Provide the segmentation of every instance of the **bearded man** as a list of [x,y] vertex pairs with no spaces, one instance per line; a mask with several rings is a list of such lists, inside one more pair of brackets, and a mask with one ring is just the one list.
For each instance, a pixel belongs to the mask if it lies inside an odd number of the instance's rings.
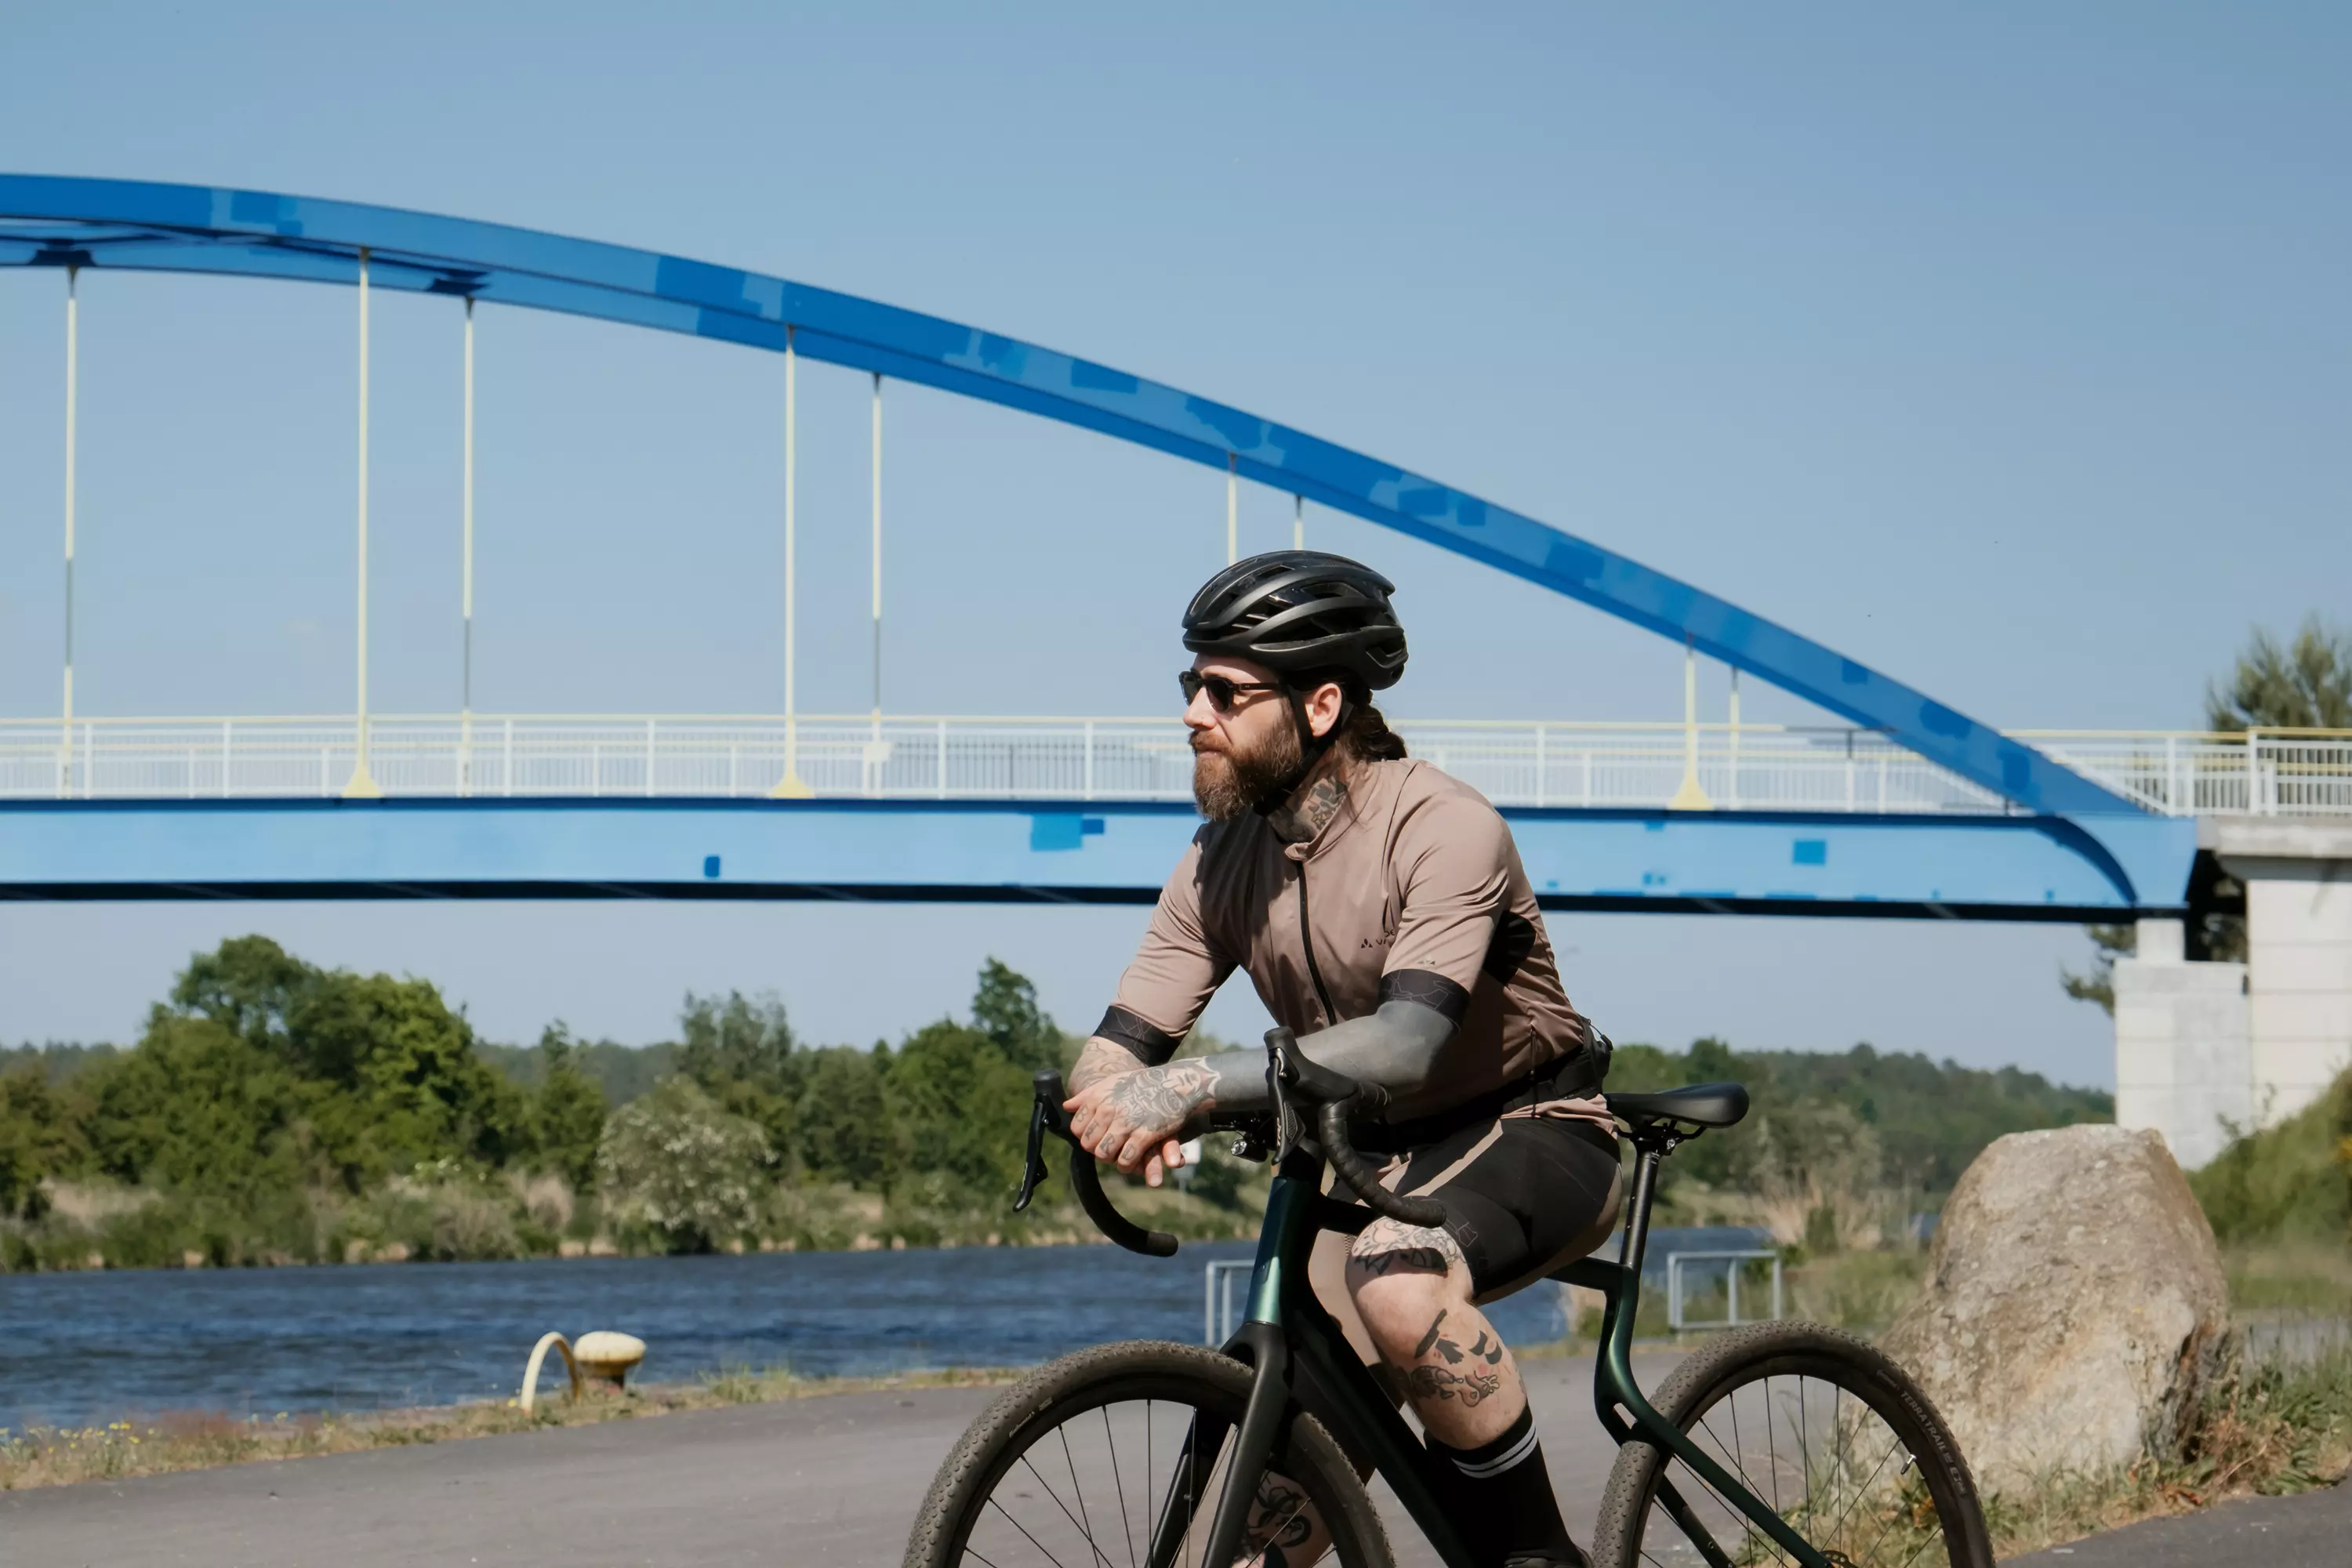
[[[1288,550],[1229,565],[1198,592],[1182,619],[1192,666],[1180,674],[1203,826],[1164,889],[1142,946],[1071,1076],[1073,1131],[1089,1152],[1157,1185],[1211,1110],[1266,1110],[1265,1059],[1255,1051],[1173,1059],[1208,1000],[1235,968],[1246,970],[1267,1010],[1316,1061],[1386,1092],[1383,1118],[1356,1129],[1358,1147],[1393,1154],[1385,1180],[1394,1190],[1436,1198],[1447,1221],[1429,1229],[1377,1218],[1356,1237],[1326,1233],[1310,1272],[1318,1293],[1365,1360],[1414,1411],[1456,1494],[1447,1501],[1486,1561],[1518,1565],[1583,1563],[1560,1519],[1514,1359],[1479,1309],[1590,1252],[1611,1230],[1621,1194],[1617,1135],[1600,1092],[1605,1057],[1565,995],[1535,898],[1506,823],[1476,791],[1413,759],[1370,701],[1402,676],[1408,652],[1385,576],[1339,555]],[[1267,1549],[1268,1563],[1312,1563],[1328,1540],[1319,1521],[1292,1507]]]

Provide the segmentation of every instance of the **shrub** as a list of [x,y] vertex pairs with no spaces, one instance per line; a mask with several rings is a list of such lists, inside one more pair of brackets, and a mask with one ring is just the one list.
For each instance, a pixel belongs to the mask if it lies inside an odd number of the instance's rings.
[[676,1251],[704,1251],[755,1232],[761,1215],[772,1152],[766,1135],[755,1122],[726,1111],[689,1079],[680,1075],[665,1081],[648,1095],[614,1113],[608,1123],[597,1157],[600,1185],[622,1217],[648,1226]]

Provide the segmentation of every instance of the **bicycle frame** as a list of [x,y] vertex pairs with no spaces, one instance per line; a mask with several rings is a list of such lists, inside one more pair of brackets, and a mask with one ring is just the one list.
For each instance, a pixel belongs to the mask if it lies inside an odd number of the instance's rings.
[[[1306,1152],[1285,1157],[1272,1187],[1253,1273],[1246,1318],[1224,1351],[1253,1364],[1255,1375],[1228,1475],[1249,1484],[1227,1484],[1210,1532],[1207,1563],[1233,1562],[1281,1418],[1297,1399],[1294,1367],[1310,1378],[1355,1447],[1370,1460],[1449,1568],[1486,1568],[1473,1555],[1442,1505],[1434,1463],[1307,1283],[1307,1258],[1320,1232],[1359,1233],[1373,1216],[1369,1210],[1323,1194],[1323,1162]],[[1657,1167],[1666,1150],[1654,1141],[1637,1138],[1636,1180],[1617,1262],[1591,1258],[1568,1266],[1553,1278],[1600,1290],[1606,1300],[1595,1375],[1595,1406],[1602,1426],[1620,1445],[1637,1438],[1671,1452],[1805,1568],[1832,1568],[1827,1559],[1648,1403],[1634,1378],[1629,1356]],[[1659,1500],[1713,1568],[1731,1568],[1731,1561],[1671,1487],[1662,1480]],[[1181,1500],[1172,1495],[1151,1551],[1152,1568],[1165,1568],[1180,1533],[1171,1534]],[[1187,1495],[1181,1503],[1186,1520],[1201,1500]]]
[[[1253,1270],[1245,1320],[1223,1351],[1254,1367],[1253,1384],[1211,1528],[1205,1563],[1234,1562],[1258,1486],[1288,1411],[1300,1402],[1294,1371],[1303,1371],[1329,1407],[1319,1414],[1371,1462],[1450,1568],[1481,1568],[1442,1506],[1435,1464],[1314,1295],[1307,1274],[1315,1239],[1320,1233],[1360,1234],[1374,1216],[1372,1209],[1325,1195],[1326,1161],[1284,1103],[1282,1076],[1274,1069],[1284,1049],[1296,1050],[1286,1029],[1269,1034],[1269,1087],[1274,1090],[1279,1153]],[[1595,1367],[1594,1405],[1601,1426],[1619,1445],[1638,1439],[1674,1455],[1804,1568],[1833,1568],[1770,1508],[1654,1409],[1633,1379],[1630,1353],[1650,1216],[1661,1160],[1696,1129],[1647,1123],[1633,1128],[1637,1172],[1616,1262],[1591,1258],[1570,1264],[1551,1278],[1599,1290],[1604,1297],[1603,1329]],[[1178,1250],[1174,1236],[1146,1230],[1120,1215],[1099,1184],[1093,1159],[1071,1139],[1058,1071],[1037,1073],[1025,1173],[1014,1207],[1022,1210],[1046,1173],[1039,1152],[1047,1131],[1073,1143],[1070,1177],[1083,1208],[1109,1238],[1130,1250],[1165,1258]],[[1148,1568],[1171,1568],[1203,1499],[1172,1484],[1152,1538]],[[1735,1567],[1670,1482],[1660,1478],[1658,1500],[1712,1568]],[[1217,1453],[1226,1434],[1197,1423],[1187,1440],[1189,1453]],[[1344,1127],[1335,1120],[1327,1134],[1345,1142]]]

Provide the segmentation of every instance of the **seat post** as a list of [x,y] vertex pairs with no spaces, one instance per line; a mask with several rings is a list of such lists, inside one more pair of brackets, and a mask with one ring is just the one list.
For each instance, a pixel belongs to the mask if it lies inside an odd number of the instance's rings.
[[1637,1282],[1643,1260],[1656,1177],[1663,1152],[1646,1140],[1637,1139],[1636,1177],[1627,1226],[1621,1246],[1620,1262]]

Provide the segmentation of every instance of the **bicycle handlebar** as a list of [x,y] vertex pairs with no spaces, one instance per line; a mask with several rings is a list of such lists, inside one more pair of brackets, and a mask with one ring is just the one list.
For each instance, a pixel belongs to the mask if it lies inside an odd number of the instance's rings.
[[[1313,1124],[1321,1151],[1343,1184],[1377,1214],[1419,1228],[1441,1228],[1445,1223],[1445,1208],[1434,1198],[1401,1194],[1386,1188],[1348,1137],[1349,1113],[1375,1111],[1386,1103],[1385,1091],[1329,1069],[1301,1054],[1292,1031],[1278,1027],[1267,1032],[1268,1068],[1279,1121],[1286,1096],[1317,1108]],[[1024,1212],[1047,1173],[1043,1157],[1043,1140],[1049,1131],[1071,1146],[1070,1182],[1084,1211],[1108,1238],[1129,1250],[1157,1257],[1173,1256],[1180,1244],[1170,1233],[1147,1229],[1121,1215],[1101,1185],[1097,1161],[1072,1133],[1061,1072],[1050,1068],[1034,1074],[1033,1109],[1023,1182],[1013,1207]]]
[[1108,1239],[1129,1250],[1155,1257],[1172,1256],[1179,1248],[1178,1239],[1167,1232],[1146,1230],[1119,1213],[1101,1186],[1096,1160],[1071,1134],[1068,1112],[1063,1108],[1064,1089],[1061,1072],[1049,1069],[1036,1073],[1032,1080],[1034,1098],[1023,1184],[1013,1205],[1017,1213],[1027,1208],[1038,1183],[1048,1173],[1043,1161],[1043,1135],[1049,1131],[1071,1145],[1069,1167],[1072,1186],[1085,1212]]
[[1315,1126],[1322,1151],[1340,1180],[1377,1214],[1419,1228],[1442,1228],[1446,1216],[1443,1205],[1433,1198],[1400,1194],[1384,1186],[1348,1137],[1347,1121],[1349,1111],[1375,1111],[1386,1103],[1386,1093],[1376,1086],[1362,1084],[1304,1057],[1291,1030],[1280,1026],[1266,1033],[1271,1069],[1277,1086],[1318,1107]]

